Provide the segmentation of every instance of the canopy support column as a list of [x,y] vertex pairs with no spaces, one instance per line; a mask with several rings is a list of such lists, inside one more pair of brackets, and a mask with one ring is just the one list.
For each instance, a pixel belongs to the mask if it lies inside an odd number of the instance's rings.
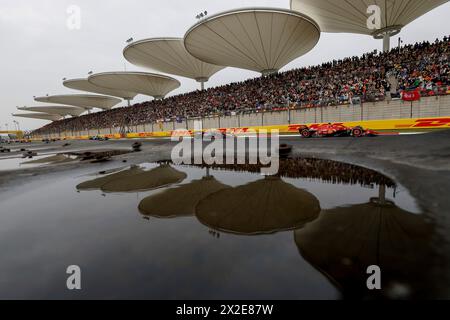
[[204,91],[205,89],[205,84],[208,80],[209,82],[209,78],[204,77],[201,77],[194,79],[201,84],[200,85],[201,91]]
[[389,34],[385,34],[383,37],[383,52],[387,52],[390,51],[390,36]]
[[400,33],[403,27],[402,25],[394,25],[392,26],[386,27],[382,29],[377,30],[372,34],[375,39],[382,39],[383,43],[383,52],[387,52],[390,51],[390,43],[391,37],[392,37]]
[[379,203],[383,205],[386,203],[386,185],[383,184],[379,186]]

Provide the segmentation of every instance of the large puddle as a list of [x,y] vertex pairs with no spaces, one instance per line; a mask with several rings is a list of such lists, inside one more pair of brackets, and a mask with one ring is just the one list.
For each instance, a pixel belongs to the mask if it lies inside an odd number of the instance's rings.
[[[403,298],[426,297],[440,286],[426,275],[433,263],[434,255],[430,245],[435,227],[420,211],[407,191],[388,178],[372,170],[330,161],[310,159],[282,160],[279,177],[262,177],[257,166],[226,166],[209,168],[163,164],[145,164],[108,171],[93,175],[85,171],[75,178],[68,176],[32,181],[25,186],[17,187],[1,198],[0,233],[0,298],[134,298],[167,299],[335,299],[352,297],[363,298]],[[82,291],[70,293],[66,288],[66,267],[77,264],[82,270]],[[382,271],[383,290],[374,292],[367,289],[367,267],[378,264]]]
[[130,153],[132,151],[126,150],[111,150],[107,149],[103,150],[79,150],[62,153],[49,152],[45,153],[39,153],[35,152],[30,149],[25,152],[32,152],[32,155],[28,156],[24,151],[22,155],[15,155],[3,157],[0,157],[0,172],[7,171],[40,167],[64,164],[82,161],[97,162],[108,161],[114,156]]
[[65,155],[49,154],[34,156],[30,158],[21,156],[17,156],[7,157],[0,159],[0,171],[8,171],[12,170],[34,168],[51,164],[66,163],[74,160],[74,158]]

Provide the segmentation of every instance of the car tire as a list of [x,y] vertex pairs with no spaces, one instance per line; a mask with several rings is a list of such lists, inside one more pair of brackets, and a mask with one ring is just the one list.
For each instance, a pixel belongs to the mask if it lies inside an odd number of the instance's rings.
[[352,136],[355,137],[362,137],[364,133],[363,129],[359,127],[355,127],[357,128],[352,129]]
[[302,129],[300,132],[301,136],[304,138],[311,138],[311,134],[310,130],[305,128],[306,129]]

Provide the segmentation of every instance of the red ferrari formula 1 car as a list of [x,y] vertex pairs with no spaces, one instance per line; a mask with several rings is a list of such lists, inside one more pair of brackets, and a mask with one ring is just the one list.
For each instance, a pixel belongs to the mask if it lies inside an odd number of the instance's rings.
[[347,127],[341,124],[330,124],[324,124],[308,126],[304,125],[299,128],[299,132],[303,138],[320,137],[362,137],[366,136],[371,137],[379,135],[374,131],[365,129],[359,126],[353,127]]

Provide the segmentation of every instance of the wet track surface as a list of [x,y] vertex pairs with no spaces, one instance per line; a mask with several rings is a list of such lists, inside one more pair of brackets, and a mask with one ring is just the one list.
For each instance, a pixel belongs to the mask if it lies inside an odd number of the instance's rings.
[[[144,142],[143,152],[117,156],[111,161],[101,163],[55,162],[34,163],[32,167],[14,167],[19,163],[31,160],[16,158],[14,164],[0,161],[0,298],[147,298],[164,299],[187,298],[262,299],[417,298],[448,297],[448,198],[445,191],[449,181],[447,133],[411,137],[384,137],[376,140],[326,139],[303,140],[294,137],[282,140],[294,146],[294,159],[281,165],[281,178],[264,178],[252,167],[215,167],[208,171],[200,166],[159,165],[156,161],[169,158],[172,142],[165,140]],[[61,152],[113,148],[130,149],[131,141],[77,142],[63,149],[61,141],[41,151],[50,157]],[[383,291],[373,294],[365,289],[366,269],[369,264],[379,264],[385,272]],[[75,293],[67,291],[65,268],[75,264],[83,269],[83,291]],[[20,156],[18,152],[0,158]],[[342,161],[316,160],[320,158]],[[436,188],[435,178],[441,182]]]

